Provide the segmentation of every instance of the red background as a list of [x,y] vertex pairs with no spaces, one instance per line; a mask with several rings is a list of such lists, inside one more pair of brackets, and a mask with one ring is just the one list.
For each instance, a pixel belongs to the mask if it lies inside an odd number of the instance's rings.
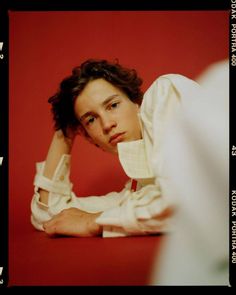
[[[19,246],[21,238],[35,233],[30,224],[30,203],[33,192],[32,184],[35,171],[35,162],[45,159],[53,132],[52,118],[47,100],[56,90],[61,79],[70,74],[72,68],[88,58],[103,58],[111,60],[118,58],[121,64],[136,69],[144,81],[143,86],[143,91],[160,75],[170,73],[179,73],[189,77],[194,78],[211,63],[226,58],[228,54],[228,30],[229,14],[225,11],[215,11],[160,12],[156,11],[138,12],[10,12],[9,13],[10,25],[10,69],[9,112],[9,222],[9,266],[10,284],[29,284],[29,275],[33,265],[31,247],[25,247],[24,243]],[[86,142],[82,138],[78,138],[73,149],[72,178],[74,185],[74,190],[79,196],[100,195],[115,190],[120,190],[127,179],[115,156],[106,154]],[[30,270],[22,275],[22,266]]]

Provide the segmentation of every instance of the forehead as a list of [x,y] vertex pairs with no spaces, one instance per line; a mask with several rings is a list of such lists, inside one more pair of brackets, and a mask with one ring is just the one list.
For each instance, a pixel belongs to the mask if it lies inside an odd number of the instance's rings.
[[115,95],[125,94],[120,89],[104,79],[100,79],[93,80],[88,83],[83,90],[78,96],[75,102],[75,106],[76,112],[77,113],[83,112],[85,108],[86,109],[93,108],[100,105],[108,98]]
[[115,86],[111,83],[105,80],[105,79],[100,78],[91,81],[87,84],[79,96],[96,96],[101,95],[102,97],[104,93],[105,96],[107,93],[114,92],[119,92],[120,94],[121,90],[117,87]]

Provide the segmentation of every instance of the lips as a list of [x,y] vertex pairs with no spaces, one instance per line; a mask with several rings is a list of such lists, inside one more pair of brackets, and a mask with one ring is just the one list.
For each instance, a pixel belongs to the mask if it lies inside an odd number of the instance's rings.
[[119,142],[123,141],[125,132],[121,133],[118,133],[114,135],[110,138],[109,142],[111,145],[115,145]]

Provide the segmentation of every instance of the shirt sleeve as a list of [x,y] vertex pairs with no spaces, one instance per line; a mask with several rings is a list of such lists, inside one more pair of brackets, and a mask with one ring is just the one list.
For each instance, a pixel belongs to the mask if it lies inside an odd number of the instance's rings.
[[169,231],[171,227],[170,220],[172,209],[167,199],[163,197],[157,185],[153,184],[150,184],[143,187],[139,190],[135,192],[128,190],[124,191],[125,197],[118,206],[104,211],[96,220],[97,223],[103,226],[103,237],[123,236],[155,234]]
[[[69,177],[70,171],[70,164],[71,156],[64,154],[61,158],[54,173],[53,178],[51,179],[46,178],[43,174],[45,162],[36,163],[36,174],[34,180],[34,194],[31,203],[31,224],[37,229],[43,231],[43,223],[47,221],[63,210],[73,207],[91,213],[95,213],[102,212],[113,207],[118,206],[125,196],[125,191],[129,189],[131,183],[127,183],[124,189],[120,192],[111,192],[103,196],[77,197],[72,190],[73,185],[72,184]],[[40,202],[39,188],[49,191],[48,205]]]

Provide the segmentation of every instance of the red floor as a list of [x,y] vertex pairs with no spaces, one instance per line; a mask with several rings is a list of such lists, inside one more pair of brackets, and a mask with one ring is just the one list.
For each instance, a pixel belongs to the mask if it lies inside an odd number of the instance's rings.
[[9,236],[9,286],[49,286],[90,285],[147,285],[153,261],[153,258],[160,245],[161,236],[155,236],[120,238],[49,238],[44,233],[34,230],[29,223],[26,228],[18,231],[14,230]]

